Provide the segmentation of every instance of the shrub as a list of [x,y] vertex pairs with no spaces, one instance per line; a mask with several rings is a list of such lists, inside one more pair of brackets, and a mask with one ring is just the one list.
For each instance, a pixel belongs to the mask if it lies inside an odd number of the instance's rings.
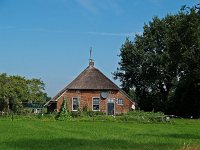
[[102,112],[98,111],[88,111],[87,114],[89,117],[92,117],[106,115]]
[[68,116],[69,118],[69,115],[67,103],[67,99],[64,98],[63,102],[62,103],[61,109],[60,110],[56,116],[55,119],[58,120],[65,120]]
[[83,112],[88,112],[88,106],[86,105],[84,105],[83,110]]
[[166,122],[166,118],[164,114],[165,113],[160,112],[154,113],[155,112],[151,112],[135,111],[131,111],[133,112],[128,112],[128,113],[121,116],[121,118],[119,115],[119,119],[122,121],[133,121],[146,123],[151,122]]
[[80,110],[76,111],[72,111],[70,114],[71,117],[75,118],[80,117],[82,113],[81,112]]

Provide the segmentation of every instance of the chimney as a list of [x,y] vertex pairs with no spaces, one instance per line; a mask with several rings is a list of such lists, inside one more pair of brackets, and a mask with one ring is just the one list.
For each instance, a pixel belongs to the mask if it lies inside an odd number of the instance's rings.
[[92,68],[90,67],[94,67],[94,62],[91,58],[89,62],[89,67]]

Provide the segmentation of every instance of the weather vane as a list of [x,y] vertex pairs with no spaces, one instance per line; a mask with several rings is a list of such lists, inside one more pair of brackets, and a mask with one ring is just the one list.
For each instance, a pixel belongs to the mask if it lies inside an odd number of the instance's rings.
[[93,61],[92,56],[92,47],[90,47],[90,59],[88,60]]

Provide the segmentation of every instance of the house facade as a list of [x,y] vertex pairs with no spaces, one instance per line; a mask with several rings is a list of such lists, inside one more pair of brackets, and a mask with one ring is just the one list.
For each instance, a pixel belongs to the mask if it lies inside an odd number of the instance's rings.
[[82,110],[87,107],[88,111],[100,111],[108,115],[113,115],[125,113],[135,108],[135,104],[129,96],[115,84],[96,68],[94,66],[94,62],[90,59],[89,65],[81,74],[68,85],[53,98],[48,102],[45,104],[47,107],[48,112],[58,112],[60,109],[63,102],[63,100],[67,100],[67,104],[69,112],[70,111],[75,111]]

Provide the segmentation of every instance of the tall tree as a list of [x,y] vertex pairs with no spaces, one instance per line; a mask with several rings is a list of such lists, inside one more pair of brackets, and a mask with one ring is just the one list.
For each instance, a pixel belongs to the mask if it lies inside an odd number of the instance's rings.
[[[191,83],[190,88],[197,92],[187,91],[191,98],[184,97],[181,101],[182,103],[186,101],[192,101],[199,93],[200,65],[200,6],[196,5],[195,7],[189,8],[185,6],[180,10],[178,14],[172,15],[168,15],[164,18],[154,17],[152,21],[144,25],[144,30],[142,35],[136,35],[135,39],[133,42],[128,39],[127,38],[120,51],[120,59],[119,66],[120,66],[114,74],[114,79],[118,79],[122,82],[122,86],[127,92],[130,88],[135,89],[136,97],[140,108],[148,111],[152,110],[159,111],[163,111],[169,113],[174,113],[185,116],[179,109],[178,112],[174,106],[176,106],[178,100],[176,94],[180,95],[180,92],[176,93],[180,87],[189,88],[188,83]],[[188,110],[187,114],[198,114],[193,113]]]

